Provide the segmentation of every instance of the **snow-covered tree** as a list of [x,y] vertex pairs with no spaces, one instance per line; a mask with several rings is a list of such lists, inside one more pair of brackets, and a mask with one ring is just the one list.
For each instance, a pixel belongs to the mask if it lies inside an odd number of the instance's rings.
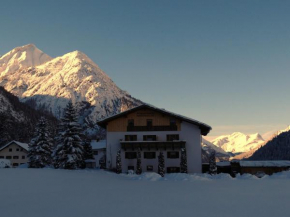
[[158,157],[158,174],[162,176],[163,177],[164,177],[165,171],[164,157],[163,152],[160,152],[159,156]]
[[116,158],[116,173],[118,174],[122,173],[122,169],[121,156],[121,150],[118,150]]
[[64,111],[64,116],[61,120],[61,126],[60,124],[59,134],[57,138],[57,144],[53,154],[54,160],[54,164],[56,168],[70,169],[74,169],[78,168],[83,167],[84,163],[83,154],[83,149],[81,137],[81,129],[78,123],[78,116],[72,102],[69,102]]
[[181,173],[187,173],[187,161],[186,150],[187,149],[183,148],[181,150],[181,160],[180,165]]
[[38,124],[37,124],[35,132],[35,136],[31,141],[29,145],[28,158],[29,158],[28,163],[28,164],[30,168],[42,168],[51,164],[52,162],[51,154],[52,154],[53,145],[52,140],[49,133],[47,129],[47,123],[45,118],[41,117]]
[[138,149],[137,154],[137,161],[136,174],[139,175],[142,173],[141,158],[141,154],[140,149]]
[[84,160],[94,159],[94,157],[92,147],[89,141],[90,140],[86,140],[83,146],[83,156]]
[[217,169],[216,162],[215,151],[213,151],[210,153],[209,162],[209,174],[213,175],[216,174],[217,174]]

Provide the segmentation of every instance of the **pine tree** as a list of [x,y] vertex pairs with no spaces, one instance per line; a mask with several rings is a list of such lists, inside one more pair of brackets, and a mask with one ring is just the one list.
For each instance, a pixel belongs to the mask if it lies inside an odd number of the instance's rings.
[[78,117],[75,109],[72,103],[73,102],[69,102],[64,111],[64,117],[62,118],[58,136],[57,139],[57,145],[55,149],[53,154],[54,160],[54,164],[55,168],[72,169],[83,167],[84,163],[83,154],[83,149],[81,137],[81,129],[78,123]]
[[187,173],[187,161],[186,150],[187,149],[183,148],[181,150],[181,161],[180,163],[181,173]]
[[122,173],[122,169],[121,156],[121,150],[118,150],[116,158],[116,173],[118,174]]
[[162,176],[163,177],[164,177],[165,171],[164,157],[163,152],[160,152],[159,156],[158,157],[158,174]]
[[49,135],[49,133],[47,129],[47,123],[45,118],[41,117],[35,131],[35,136],[31,141],[29,145],[28,157],[29,159],[28,164],[30,168],[42,168],[51,164],[52,163],[52,159],[51,157],[53,145],[52,140]]
[[137,161],[136,174],[139,175],[142,173],[141,158],[141,154],[140,149],[138,149],[137,154]]
[[94,159],[94,157],[92,147],[89,141],[87,140],[86,140],[83,146],[83,156],[84,160]]
[[209,174],[213,175],[217,174],[216,159],[215,155],[215,151],[213,151],[210,153],[209,162]]

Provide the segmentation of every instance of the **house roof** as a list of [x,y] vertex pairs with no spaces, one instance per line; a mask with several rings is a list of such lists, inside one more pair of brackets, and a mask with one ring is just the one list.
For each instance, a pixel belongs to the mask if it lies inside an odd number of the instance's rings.
[[123,116],[138,110],[143,109],[149,109],[174,117],[186,122],[196,125],[200,128],[201,132],[201,134],[205,136],[206,135],[209,133],[212,128],[208,125],[199,121],[171,112],[164,109],[161,109],[156,107],[149,104],[143,104],[141,105],[136,107],[120,113],[109,117],[97,122],[98,125],[104,128],[106,127],[106,125],[108,122]]
[[106,140],[99,140],[101,141],[92,140],[90,144],[91,144],[93,150],[104,149],[106,148]]
[[239,161],[241,167],[290,167],[290,161],[280,160],[282,161],[277,160],[279,161],[273,161],[269,160],[271,161]]
[[28,151],[29,147],[30,146],[26,143],[22,143],[14,140],[5,145],[0,148],[0,151],[14,143],[21,147],[27,151]]

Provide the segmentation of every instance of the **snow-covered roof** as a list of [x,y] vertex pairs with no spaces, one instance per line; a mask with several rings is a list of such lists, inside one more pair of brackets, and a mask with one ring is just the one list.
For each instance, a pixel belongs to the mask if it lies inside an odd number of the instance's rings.
[[241,161],[239,162],[241,167],[290,167],[290,161],[286,161],[280,160],[282,161]]
[[106,147],[106,140],[102,140],[96,141],[97,140],[92,140],[90,144],[91,144],[93,150],[101,149],[105,149]]
[[14,143],[26,150],[28,151],[29,147],[30,146],[26,143],[22,143],[14,140],[5,145],[0,148],[0,151]]
[[208,125],[204,123],[198,121],[194,119],[183,116],[166,110],[165,109],[161,109],[149,104],[143,104],[141,105],[136,107],[120,113],[109,117],[97,122],[98,125],[104,128],[105,128],[107,122],[108,122],[115,119],[127,114],[144,108],[148,108],[161,113],[177,118],[189,123],[197,125],[201,130],[201,134],[205,136],[209,133],[212,128]]

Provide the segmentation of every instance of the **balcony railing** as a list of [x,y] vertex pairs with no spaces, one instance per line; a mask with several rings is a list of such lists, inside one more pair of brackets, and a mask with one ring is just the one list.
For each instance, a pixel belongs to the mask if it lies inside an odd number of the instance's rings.
[[137,149],[144,150],[142,149],[149,150],[165,150],[169,149],[176,150],[183,148],[185,148],[186,141],[169,141],[165,142],[157,141],[121,141],[121,148],[125,150],[126,151],[127,149],[132,150],[139,150]]
[[177,125],[169,125],[167,126],[127,126],[127,131],[129,132],[146,131],[177,131]]

